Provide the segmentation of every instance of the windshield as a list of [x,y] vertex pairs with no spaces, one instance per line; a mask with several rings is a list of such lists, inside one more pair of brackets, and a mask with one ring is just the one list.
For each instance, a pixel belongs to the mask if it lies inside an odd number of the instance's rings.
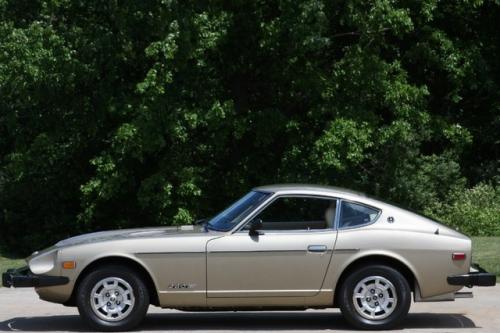
[[210,220],[207,224],[207,229],[218,231],[229,231],[246,217],[251,212],[265,200],[271,193],[252,191],[247,194]]

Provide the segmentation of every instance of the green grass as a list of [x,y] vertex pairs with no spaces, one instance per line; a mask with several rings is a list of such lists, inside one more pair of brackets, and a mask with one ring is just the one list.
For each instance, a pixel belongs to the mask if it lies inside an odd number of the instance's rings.
[[4,255],[0,254],[0,273],[4,273],[7,269],[12,268],[17,268],[21,267],[25,265],[25,263],[24,259],[15,259],[3,256]]
[[[16,258],[0,253],[0,275],[8,269],[13,268],[19,268],[26,265],[26,263],[24,259]],[[1,282],[0,284],[0,288],[2,288]]]
[[473,251],[472,258],[474,262],[480,264],[480,266],[489,272],[496,274],[498,282],[499,281],[498,277],[500,277],[500,237],[472,237]]

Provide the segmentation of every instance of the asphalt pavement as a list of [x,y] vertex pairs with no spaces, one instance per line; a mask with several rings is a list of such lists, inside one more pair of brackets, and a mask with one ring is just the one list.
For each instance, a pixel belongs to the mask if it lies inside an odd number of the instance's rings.
[[[242,332],[328,332],[337,331],[348,332],[352,330],[337,309],[297,311],[247,312],[182,312],[174,310],[156,308],[152,306],[145,321],[138,330],[142,332]],[[500,332],[500,283],[496,287],[484,288],[473,288],[474,299],[458,299],[454,302],[426,303],[413,303],[409,315],[402,325],[392,332],[461,332]],[[0,331],[37,332],[84,332],[88,330],[79,317],[76,309],[41,301],[32,289],[12,289],[0,288]]]

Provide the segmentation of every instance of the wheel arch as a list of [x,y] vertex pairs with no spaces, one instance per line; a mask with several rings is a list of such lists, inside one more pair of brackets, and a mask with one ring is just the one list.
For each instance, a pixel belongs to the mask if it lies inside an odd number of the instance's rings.
[[71,296],[63,305],[72,306],[76,306],[76,293],[83,278],[92,271],[98,267],[113,264],[122,265],[131,268],[141,276],[148,289],[150,297],[150,303],[159,307],[159,301],[158,290],[151,274],[144,265],[137,260],[129,257],[117,255],[110,255],[108,256],[100,257],[95,259],[86,265],[79,274],[74,284]]
[[418,282],[417,276],[409,264],[398,258],[387,254],[369,254],[355,258],[346,265],[339,277],[335,286],[334,295],[334,307],[338,307],[339,303],[337,298],[338,298],[339,291],[344,281],[351,272],[358,268],[368,264],[379,264],[391,267],[399,271],[404,277],[408,283],[412,292],[415,292],[415,286]]

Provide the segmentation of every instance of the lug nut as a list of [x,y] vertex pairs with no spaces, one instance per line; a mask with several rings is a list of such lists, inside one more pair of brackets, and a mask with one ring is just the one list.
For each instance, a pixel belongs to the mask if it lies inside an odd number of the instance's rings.
[[369,291],[373,294],[375,294],[375,290],[373,289],[372,289]]
[[371,298],[369,297],[365,299],[367,300],[365,301],[370,302],[371,300]]
[[105,296],[108,297],[111,295],[108,293],[106,293]]
[[107,306],[111,306],[111,303],[109,302],[107,302]]
[[115,292],[115,295],[118,296],[120,294],[117,292]]
[[379,297],[382,298],[383,298],[383,294],[379,294]]
[[375,306],[379,306],[379,302],[375,302]]

